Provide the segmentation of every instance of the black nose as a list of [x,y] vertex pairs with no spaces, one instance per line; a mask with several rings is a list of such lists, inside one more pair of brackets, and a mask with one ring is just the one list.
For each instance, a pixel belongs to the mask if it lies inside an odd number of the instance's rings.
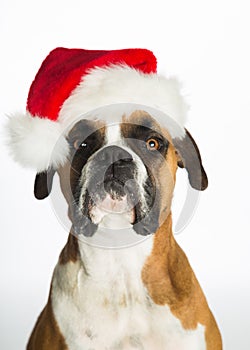
[[99,152],[96,156],[96,161],[97,161],[108,166],[113,164],[116,163],[132,162],[133,159],[130,153],[120,147],[116,146],[108,146]]
[[104,173],[104,185],[105,191],[109,193],[114,192],[122,196],[125,195],[124,188],[125,183],[129,180],[134,178],[135,170],[135,165],[133,161],[132,155],[125,150],[120,147],[116,146],[109,146],[100,151],[96,160],[98,161],[99,165],[103,165],[103,170],[102,177]]

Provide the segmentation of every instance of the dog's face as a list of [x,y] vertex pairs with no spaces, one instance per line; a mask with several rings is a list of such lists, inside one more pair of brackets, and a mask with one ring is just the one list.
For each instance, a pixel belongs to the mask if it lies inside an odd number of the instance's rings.
[[81,120],[75,125],[68,135],[68,140],[71,150],[71,160],[70,183],[75,205],[73,209],[75,227],[78,232],[91,237],[100,225],[112,225],[114,220],[119,220],[121,226],[132,225],[137,234],[147,235],[155,231],[159,225],[160,214],[164,210],[169,210],[176,168],[171,163],[177,164],[175,152],[166,134],[147,113],[138,111],[128,118],[124,118],[122,123],[108,126],[95,121]]
[[[154,233],[170,212],[172,198],[175,182],[175,176],[178,165],[187,168],[191,185],[200,189],[206,188],[206,176],[202,167],[198,148],[190,136],[187,144],[183,145],[184,140],[174,143],[167,130],[160,127],[148,112],[138,110],[126,117],[119,123],[108,125],[103,122],[83,119],[76,123],[68,134],[67,139],[70,146],[70,154],[68,163],[57,171],[60,177],[62,190],[69,204],[69,211],[75,233],[87,236],[93,236],[99,227],[109,227],[118,226],[119,228],[132,227],[136,233],[143,236]],[[193,163],[195,157],[199,168],[195,171],[190,166],[189,157]],[[39,191],[39,178],[37,178],[35,190]],[[186,157],[186,151],[189,143],[190,151]]]

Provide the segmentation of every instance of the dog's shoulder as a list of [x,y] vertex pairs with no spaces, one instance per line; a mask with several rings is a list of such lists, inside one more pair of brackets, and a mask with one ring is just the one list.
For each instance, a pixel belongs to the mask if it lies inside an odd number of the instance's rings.
[[43,310],[38,318],[29,340],[27,347],[27,350],[67,350],[68,348],[65,342],[65,340],[55,319],[52,307],[50,297],[47,304]]

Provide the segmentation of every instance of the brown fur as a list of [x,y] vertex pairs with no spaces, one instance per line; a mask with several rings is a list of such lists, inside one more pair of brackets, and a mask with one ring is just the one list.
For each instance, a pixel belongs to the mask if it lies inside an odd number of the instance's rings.
[[165,222],[157,231],[155,235],[153,250],[145,264],[142,273],[142,279],[151,297],[156,304],[163,305],[167,304],[170,308],[172,313],[180,320],[184,329],[196,329],[199,322],[206,327],[205,333],[207,345],[207,350],[221,350],[222,346],[220,334],[216,323],[197,280],[184,253],[175,240],[172,233],[172,220],[170,214]]
[[79,253],[78,241],[76,237],[72,234],[70,232],[67,243],[61,252],[61,253],[59,257],[59,263],[63,265],[68,263],[69,261],[74,262],[75,262],[80,258]]
[[27,346],[27,350],[67,350],[68,348],[56,322],[54,316],[51,304],[51,300],[50,297],[46,306],[41,313],[38,319],[31,335]]

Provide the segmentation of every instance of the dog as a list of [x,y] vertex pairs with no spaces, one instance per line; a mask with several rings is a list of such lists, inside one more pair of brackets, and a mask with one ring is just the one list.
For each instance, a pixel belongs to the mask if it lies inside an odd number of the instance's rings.
[[[201,159],[198,148],[190,134],[180,144],[174,144],[167,129],[160,127],[151,115],[141,110],[136,110],[119,124],[108,126],[95,121],[81,120],[70,130],[67,138],[71,149],[70,161],[58,170],[62,190],[69,206],[69,215],[73,223],[73,234],[69,235],[68,241],[61,254],[53,276],[48,303],[42,312],[32,333],[27,350],[54,349],[125,349],[218,350],[222,348],[220,333],[198,282],[185,255],[174,239],[172,231],[171,204],[178,165],[190,169],[193,159]],[[91,238],[100,234],[98,226],[105,217],[105,226],[111,228],[115,220],[118,236],[121,228],[130,226],[131,233],[148,238],[138,244],[122,249],[102,249],[77,239],[76,234]],[[37,198],[45,198],[49,193],[47,183],[51,183],[53,173],[37,174],[35,185],[35,194]],[[199,167],[189,172],[190,183],[206,187],[208,179],[200,162]],[[125,186],[130,180],[132,185]]]
[[25,115],[17,115],[9,121],[10,146],[15,157],[22,165],[35,167],[37,171],[34,188],[35,198],[42,199],[49,197],[53,184],[53,177],[57,172],[60,182],[60,187],[68,206],[68,216],[72,224],[67,242],[61,253],[53,274],[48,302],[38,318],[27,345],[28,350],[222,350],[222,342],[219,329],[200,286],[186,256],[173,236],[171,206],[178,167],[186,169],[190,186],[199,191],[206,189],[208,182],[198,147],[190,133],[184,126],[186,110],[186,105],[179,91],[179,84],[174,78],[166,79],[156,74],[156,59],[152,52],[145,49],[130,49],[107,51],[57,48],[50,53],[43,63],[30,88]]

